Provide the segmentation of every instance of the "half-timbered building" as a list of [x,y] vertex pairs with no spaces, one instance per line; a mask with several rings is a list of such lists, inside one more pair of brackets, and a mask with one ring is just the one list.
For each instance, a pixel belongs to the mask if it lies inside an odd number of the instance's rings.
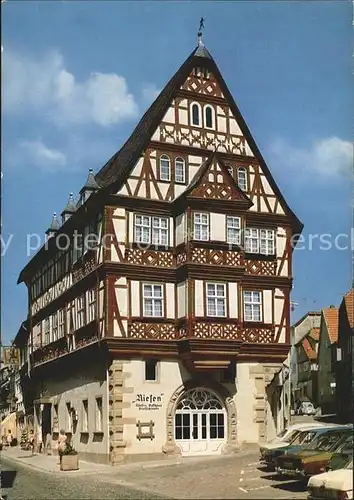
[[23,360],[22,383],[33,401],[37,430],[44,438],[48,433],[55,440],[60,427],[65,429],[80,454],[88,459],[117,463],[125,459],[162,454],[207,454],[232,452],[247,442],[257,442],[272,436],[276,430],[270,388],[273,377],[280,370],[289,350],[290,320],[289,298],[292,285],[292,243],[303,227],[288,205],[269,170],[215,62],[200,38],[197,47],[181,66],[146,112],[125,144],[94,177],[91,171],[77,203],[70,197],[60,224],[55,215],[47,234],[48,240],[21,272],[19,280],[27,285],[29,295],[28,330],[17,335],[29,355]]

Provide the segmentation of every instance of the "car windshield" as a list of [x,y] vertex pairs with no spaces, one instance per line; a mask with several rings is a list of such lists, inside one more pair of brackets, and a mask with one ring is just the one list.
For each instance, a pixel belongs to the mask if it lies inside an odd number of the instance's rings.
[[338,431],[336,432],[329,432],[316,438],[313,442],[309,444],[308,448],[315,450],[327,451],[336,444],[342,437],[342,433],[341,435]]
[[299,444],[303,444],[308,443],[315,437],[316,433],[317,432],[311,431],[301,431],[292,439],[294,440],[290,441],[290,444],[295,444],[295,445]]
[[337,453],[352,453],[353,449],[353,436],[350,432],[350,434],[345,436],[333,445],[333,450]]
[[285,435],[288,431],[288,429],[284,429],[283,431],[276,435],[278,436],[275,437],[280,438],[281,438],[285,436]]
[[298,431],[293,431],[289,436],[287,440],[290,444],[293,444],[294,442],[301,433],[301,432],[297,430]]

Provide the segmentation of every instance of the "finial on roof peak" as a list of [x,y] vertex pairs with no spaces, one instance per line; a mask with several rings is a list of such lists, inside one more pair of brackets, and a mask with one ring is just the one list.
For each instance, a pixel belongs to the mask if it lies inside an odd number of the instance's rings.
[[202,31],[205,27],[204,23],[205,19],[202,17],[201,16],[200,23],[198,33],[198,45],[200,46],[204,46],[202,39]]

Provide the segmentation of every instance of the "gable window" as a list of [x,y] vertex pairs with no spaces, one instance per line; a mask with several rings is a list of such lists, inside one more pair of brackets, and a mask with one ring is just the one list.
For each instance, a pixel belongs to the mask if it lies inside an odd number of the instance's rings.
[[90,289],[88,292],[88,322],[90,322],[94,320],[96,316],[96,290],[94,289]]
[[168,245],[169,241],[168,234],[168,219],[163,217],[154,217],[138,215],[135,215],[134,226],[135,243],[145,243],[147,244],[152,243],[156,245]]
[[193,103],[191,106],[191,124],[195,126],[200,126],[200,107],[197,103]]
[[163,317],[163,306],[164,302],[163,291],[163,285],[147,284],[143,284],[143,300],[144,316],[149,317]]
[[275,253],[275,244],[274,238],[275,240],[274,230],[262,229],[260,231],[260,253],[267,255],[271,255]]
[[194,239],[200,241],[205,241],[209,240],[209,214],[205,213],[194,213]]
[[52,325],[53,337],[53,341],[57,340],[58,338],[58,316],[56,312],[52,317]]
[[167,218],[156,217],[152,217],[152,238],[151,240],[152,244],[159,245],[168,245],[168,222]]
[[247,173],[245,168],[241,167],[239,167],[237,173],[237,180],[239,188],[244,191],[247,191]]
[[227,243],[236,245],[240,245],[241,243],[241,222],[240,217],[231,216],[227,216],[226,218],[227,232]]
[[214,115],[214,111],[212,107],[208,105],[204,107],[205,119],[205,127],[208,128],[213,128],[214,126],[214,121],[213,119]]
[[205,68],[203,68],[203,75],[204,79],[209,79],[210,75],[209,70]]
[[275,252],[275,237],[274,230],[251,228],[245,228],[245,251],[249,253],[259,253],[265,255],[273,255]]
[[220,317],[226,317],[226,284],[211,283],[207,283],[207,316]]
[[65,312],[63,308],[59,310],[59,323],[58,330],[59,338],[63,337],[65,333]]
[[170,181],[171,179],[171,171],[170,158],[166,155],[162,155],[160,158],[160,180],[165,181]]
[[178,183],[185,183],[185,161],[183,158],[179,157],[175,159],[175,182]]
[[49,317],[45,319],[44,324],[44,343],[45,345],[49,343],[50,341],[50,317]]
[[158,364],[157,360],[151,359],[149,359],[145,361],[145,381],[157,381],[157,366]]
[[81,328],[85,323],[85,303],[84,296],[79,296],[81,297],[77,298],[77,329]]
[[244,291],[243,298],[244,296],[244,321],[252,321],[259,322],[262,320],[261,307],[262,303],[261,302],[261,291]]

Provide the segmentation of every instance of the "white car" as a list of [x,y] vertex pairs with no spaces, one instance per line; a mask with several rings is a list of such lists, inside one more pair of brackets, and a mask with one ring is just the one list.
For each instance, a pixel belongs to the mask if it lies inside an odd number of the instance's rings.
[[309,479],[308,486],[308,500],[318,500],[329,499],[348,500],[353,499],[353,461],[345,468],[327,472],[313,476]]
[[313,428],[319,428],[324,426],[328,427],[332,425],[326,424],[319,422],[314,422],[312,423],[305,423],[295,424],[289,427],[276,436],[274,439],[267,443],[262,444],[260,447],[261,460],[262,460],[264,452],[271,449],[282,448],[280,447],[287,446],[293,440],[298,432],[301,431],[309,430]]

